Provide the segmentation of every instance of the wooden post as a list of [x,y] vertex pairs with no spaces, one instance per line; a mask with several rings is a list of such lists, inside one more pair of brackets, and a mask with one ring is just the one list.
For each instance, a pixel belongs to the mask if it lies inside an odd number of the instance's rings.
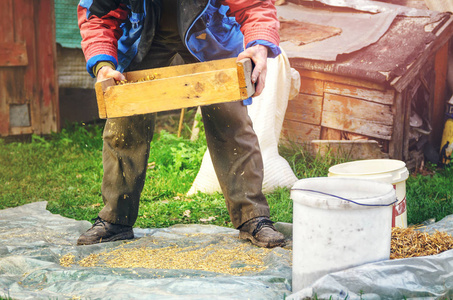
[[447,67],[448,55],[448,43],[444,43],[446,44],[436,53],[435,57],[434,70],[435,74],[434,91],[434,95],[432,105],[432,114],[431,118],[432,122],[432,128],[431,141],[435,147],[440,146],[442,135],[445,118],[444,116],[445,112],[446,100]]
[[181,134],[184,118],[185,112],[185,108],[182,108],[181,110],[179,123],[177,135],[178,139],[181,135]]

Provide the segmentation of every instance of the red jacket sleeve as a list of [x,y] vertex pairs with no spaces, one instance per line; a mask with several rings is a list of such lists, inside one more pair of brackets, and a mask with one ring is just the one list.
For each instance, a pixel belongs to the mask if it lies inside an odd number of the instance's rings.
[[244,44],[246,45],[255,40],[266,40],[278,46],[280,41],[279,34],[279,22],[277,16],[277,11],[274,5],[275,0],[222,0],[223,4],[228,5],[230,9],[229,15],[235,17],[237,22],[241,25],[241,30],[244,36]]
[[82,39],[81,45],[87,62],[94,57],[100,55],[106,55],[112,57],[116,66],[117,62],[117,52],[118,40],[122,34],[122,30],[120,26],[126,19],[128,15],[128,10],[126,6],[121,5],[116,9],[109,12],[105,15],[101,17],[95,15],[87,16],[87,9],[79,5],[77,10],[78,18],[78,23]]

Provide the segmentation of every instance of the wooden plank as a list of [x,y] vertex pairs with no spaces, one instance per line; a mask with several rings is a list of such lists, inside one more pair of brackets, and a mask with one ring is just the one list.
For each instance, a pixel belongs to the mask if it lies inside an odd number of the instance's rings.
[[[409,150],[411,134],[409,133],[411,132],[410,119],[412,108],[412,98],[409,98],[408,95],[407,90],[406,92],[402,94],[404,95],[403,104],[404,120],[403,131],[402,147],[402,160],[407,161],[405,160],[409,160]],[[433,86],[432,83],[431,86]]]
[[11,127],[10,130],[10,135],[17,135],[30,134],[34,133],[33,128],[31,127]]
[[26,46],[24,42],[20,43],[6,43],[2,42],[0,45],[0,67],[22,66],[26,66],[28,64],[28,60]]
[[96,97],[98,106],[99,116],[101,118],[107,118],[107,114],[104,96],[104,90],[107,90],[108,87],[113,86],[115,85],[115,81],[112,77],[102,81],[96,82],[95,87]]
[[297,64],[292,67],[296,67],[302,77],[307,77],[320,80],[341,83],[361,87],[384,91],[388,89],[385,86],[381,84],[359,79],[332,74],[322,72],[312,71],[300,68],[297,68]]
[[301,77],[300,93],[313,95],[317,95],[322,96],[324,91],[324,81],[307,77]]
[[431,117],[432,133],[430,136],[431,142],[435,145],[441,145],[442,134],[444,125],[444,119],[446,103],[446,91],[447,75],[448,47],[448,42],[435,54],[434,67],[435,76],[434,81],[434,93],[432,101],[432,115]]
[[36,31],[36,40],[38,41],[36,51],[38,59],[36,65],[39,82],[38,87],[39,88],[38,99],[40,108],[41,122],[34,127],[40,129],[35,133],[49,134],[58,131],[59,127],[59,113],[58,90],[58,84],[56,68],[56,63],[57,57],[56,52],[55,27],[54,0],[40,0],[38,6],[35,6],[35,22],[37,22]]
[[141,80],[149,76],[152,79],[162,79],[169,78],[191,74],[206,72],[223,70],[224,69],[237,68],[236,58],[231,58],[227,59],[223,59],[204,62],[188,64],[158,68],[127,72],[123,73],[128,81],[136,81]]
[[252,83],[251,75],[252,75],[253,68],[252,63],[250,59],[242,59],[241,61],[237,62],[236,61],[237,74],[241,99],[246,99],[252,96],[255,92],[255,84]]
[[392,111],[390,106],[370,102],[348,97],[330,94],[326,93],[324,99],[322,118],[322,126],[360,134],[367,136],[390,140],[392,134],[393,116]]
[[321,123],[322,106],[323,98],[320,96],[316,96],[304,94],[299,94],[292,100],[288,101],[288,104],[285,116],[285,119],[290,120],[302,122],[315,125],[320,125]]
[[109,118],[128,116],[147,113],[171,110],[190,107],[206,105],[215,103],[242,100],[237,80],[237,69],[229,69],[222,71],[215,71],[155,80],[112,87],[110,87],[105,91],[104,95],[106,111]]
[[9,106],[6,99],[7,99],[6,94],[6,88],[3,88],[4,83],[5,85],[4,78],[4,72],[1,68],[0,71],[0,122],[0,136],[7,136],[9,131]]
[[312,147],[314,154],[318,154],[322,156],[331,155],[333,154],[338,157],[347,158],[350,160],[367,159],[377,159],[388,158],[388,154],[384,153],[381,149],[378,142],[374,140],[312,140]]
[[309,141],[314,140],[320,139],[321,127],[316,125],[308,124],[301,122],[294,121],[290,120],[284,120],[282,128],[281,137],[282,141],[295,143],[302,144]]
[[21,15],[22,17],[18,18],[14,18],[14,28],[15,40],[25,42],[27,51],[28,65],[24,68],[14,68],[16,85],[23,90],[22,99],[16,101],[27,101],[30,105],[30,116],[31,122],[34,132],[38,133],[40,132],[41,122],[40,99],[39,94],[40,90],[39,85],[39,81],[40,81],[37,70],[37,63],[38,59],[36,50],[38,41],[36,37],[36,28],[37,26],[35,13],[36,13],[35,7],[40,5],[38,1],[18,0],[14,0],[14,15]]
[[[101,117],[113,118],[199,106],[217,103],[244,100],[251,96],[254,92],[254,87],[251,81],[251,75],[252,67],[250,59],[238,62],[233,58],[202,63],[174,66],[156,69],[152,69],[125,74],[128,81],[140,79],[149,75],[151,80],[112,86],[108,84],[103,87],[103,102],[100,96],[97,100],[104,103],[99,104]],[[96,83],[98,92],[100,83]]]
[[10,25],[14,24],[14,19],[15,19],[13,7],[14,3],[15,0],[2,0],[1,3],[2,8],[0,11],[0,27],[2,30],[1,37],[2,43],[13,43],[15,42],[14,35],[14,29],[15,28]]
[[389,105],[393,105],[394,99],[394,90],[384,90],[386,91],[372,89],[344,84],[333,82],[325,82],[324,91],[328,93],[346,96],[362,99],[378,103]]
[[391,139],[389,143],[389,154],[390,158],[401,160],[403,159],[403,142],[404,136],[405,114],[404,110],[405,108],[404,101],[406,92],[400,93],[397,92],[395,96],[394,115],[394,122],[392,135]]
[[14,15],[22,15],[22,18],[14,18],[14,40],[19,42],[24,42],[26,46],[28,64],[23,74],[23,78],[18,77],[17,79],[23,82],[23,88],[25,92],[25,97],[28,99],[35,99],[35,95],[38,90],[37,84],[38,82],[38,77],[36,67],[36,63],[37,59],[35,50],[37,46],[36,43],[35,29],[36,25],[34,16],[35,12],[34,8],[36,4],[35,1],[21,0],[14,0]]
[[335,129],[326,127],[322,127],[321,130],[321,135],[320,139],[323,140],[342,140],[343,138],[342,131],[340,130]]

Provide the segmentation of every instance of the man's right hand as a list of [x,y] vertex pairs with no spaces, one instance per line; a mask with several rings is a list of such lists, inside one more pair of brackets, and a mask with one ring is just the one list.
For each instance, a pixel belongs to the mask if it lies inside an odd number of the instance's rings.
[[120,72],[115,70],[109,66],[104,66],[100,68],[97,74],[97,82],[110,78],[113,78],[118,81],[126,80],[125,76]]

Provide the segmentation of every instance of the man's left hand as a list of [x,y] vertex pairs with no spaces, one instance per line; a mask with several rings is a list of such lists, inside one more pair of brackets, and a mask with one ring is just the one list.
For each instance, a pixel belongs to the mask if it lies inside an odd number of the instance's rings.
[[260,45],[256,45],[251,47],[250,47],[245,50],[239,54],[237,59],[238,61],[245,58],[250,58],[255,65],[252,74],[252,83],[256,83],[255,89],[255,93],[253,97],[259,96],[262,92],[264,88],[267,70],[267,62],[268,50],[266,46]]

